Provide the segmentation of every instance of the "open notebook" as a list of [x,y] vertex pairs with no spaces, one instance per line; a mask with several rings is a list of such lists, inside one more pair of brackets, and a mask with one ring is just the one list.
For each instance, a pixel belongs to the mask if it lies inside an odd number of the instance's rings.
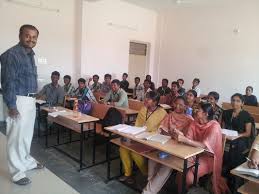
[[136,136],[136,138],[141,139],[148,140],[156,142],[163,144],[164,144],[169,140],[172,138],[169,136],[162,135],[157,133],[144,132]]
[[247,163],[248,162],[244,163],[240,166],[234,169],[237,173],[251,176],[258,178],[259,178],[259,170],[255,169],[250,169],[247,164]]
[[238,132],[234,130],[224,129],[222,129],[222,134],[225,134],[227,136],[237,137],[238,136]]
[[110,127],[107,128],[110,130],[112,130],[128,134],[135,135],[136,135],[145,131],[146,131],[146,127],[137,127],[124,124],[120,124]]

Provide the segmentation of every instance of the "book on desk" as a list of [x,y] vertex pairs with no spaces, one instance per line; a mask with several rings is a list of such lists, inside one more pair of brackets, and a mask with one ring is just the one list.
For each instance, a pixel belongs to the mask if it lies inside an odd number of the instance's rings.
[[259,179],[259,170],[257,169],[253,169],[249,168],[247,162],[244,163],[236,168],[234,169],[237,173],[245,175],[248,175]]

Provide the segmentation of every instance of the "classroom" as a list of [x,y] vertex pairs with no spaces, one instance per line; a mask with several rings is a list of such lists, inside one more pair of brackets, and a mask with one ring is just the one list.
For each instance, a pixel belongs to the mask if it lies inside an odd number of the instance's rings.
[[259,194],[259,104],[257,98],[259,94],[259,24],[259,0],[253,0],[61,0],[0,0],[1,33],[0,42],[0,194],[170,194]]

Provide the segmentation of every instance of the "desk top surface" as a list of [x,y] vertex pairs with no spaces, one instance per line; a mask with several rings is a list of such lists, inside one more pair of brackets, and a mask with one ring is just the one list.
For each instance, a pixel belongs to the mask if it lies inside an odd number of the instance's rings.
[[174,156],[178,157],[182,159],[187,159],[193,156],[195,156],[205,151],[203,150],[205,149],[193,147],[182,143],[179,143],[175,140],[171,139],[167,142],[164,144],[162,144],[158,142],[144,140],[136,138],[135,136],[119,132],[115,130],[110,130],[110,129],[106,127],[105,130],[106,130],[124,137],[128,138],[132,140],[143,144],[154,148],[158,150],[166,152]]

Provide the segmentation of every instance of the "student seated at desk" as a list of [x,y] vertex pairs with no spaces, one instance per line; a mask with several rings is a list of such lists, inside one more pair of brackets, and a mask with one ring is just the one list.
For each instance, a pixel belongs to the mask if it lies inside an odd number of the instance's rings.
[[196,78],[195,77],[192,83],[193,85],[191,89],[191,90],[195,90],[197,94],[197,97],[200,97],[201,91],[199,87],[198,86],[200,83],[200,79]]
[[179,88],[178,92],[180,96],[184,96],[185,94],[185,88],[183,88],[184,80],[181,78],[177,80],[178,84],[179,84]]
[[64,98],[65,94],[63,89],[58,83],[60,77],[60,73],[56,71],[53,71],[51,75],[51,83],[44,86],[42,90],[37,94],[37,99],[47,100],[46,101],[52,106],[63,106]]
[[[152,132],[156,132],[161,122],[167,114],[165,110],[157,104],[159,104],[160,97],[158,93],[154,91],[151,91],[147,93],[144,103],[144,107],[139,111],[136,121],[135,126],[139,127],[143,127],[145,126],[147,127],[147,131]],[[128,150],[124,148],[120,147],[120,155],[121,159],[124,169],[124,176],[120,177],[119,181],[123,182],[127,181],[128,184],[132,184],[134,181],[131,176],[132,174],[132,165],[133,161],[134,161],[142,173],[142,174],[146,175],[147,173],[147,167],[145,159],[142,156]]]
[[104,81],[101,86],[101,93],[106,94],[110,92],[111,90],[111,82],[112,76],[109,74],[105,74],[104,79]]
[[122,80],[120,84],[122,84],[120,86],[123,90],[124,88],[124,91],[128,92],[129,84],[128,80],[127,82],[128,74],[127,73],[123,73]]
[[144,84],[142,85],[144,85],[144,89],[138,93],[137,98],[136,99],[140,101],[144,101],[145,97],[148,92],[152,91],[150,87],[151,87],[151,82],[148,80],[144,80]]
[[[98,83],[99,80],[99,76],[97,75],[93,75],[93,78],[90,78],[88,83],[90,89],[93,93],[98,92],[100,92],[101,88],[101,84],[102,85],[99,81]],[[90,86],[89,84],[92,80],[93,82],[92,86],[91,84]]]
[[71,76],[67,75],[66,74],[63,78],[64,82],[63,91],[64,89],[65,96],[71,96],[73,93],[75,89],[71,82]]
[[79,99],[80,100],[84,100],[92,102],[97,102],[95,97],[92,92],[86,85],[86,80],[82,78],[81,78],[79,79],[78,80],[78,88],[75,90],[73,95]]
[[[165,117],[161,123],[159,128],[159,132],[165,135],[171,136],[174,137],[177,135],[175,132],[176,129],[180,131],[184,134],[186,134],[187,130],[185,129],[188,129],[190,124],[192,123],[193,119],[192,117],[185,114],[185,101],[184,97],[180,96],[178,96],[175,100],[175,107],[174,112],[171,113]],[[143,193],[146,194],[153,194],[158,193],[166,182],[172,172],[172,169],[168,167],[158,163],[152,160],[148,160],[148,182],[146,187],[144,188]]]
[[151,85],[150,84],[150,89],[153,90],[155,90],[155,85],[153,81],[152,83],[151,76],[152,75],[146,75],[146,80],[149,80]]
[[120,81],[116,79],[111,82],[111,90],[110,92],[106,94],[105,98],[103,99],[104,103],[109,104],[113,106],[123,107],[127,108],[128,106],[128,98],[127,94],[124,90],[120,88]]
[[223,111],[223,110],[219,105],[218,107],[217,103],[219,99],[219,94],[217,92],[213,91],[211,92],[209,92],[207,99],[208,102],[212,105],[213,109],[213,120],[215,120],[219,122],[220,123],[221,123],[221,119]]
[[169,106],[174,107],[174,103],[175,99],[179,96],[178,89],[179,91],[179,86],[178,82],[174,81],[173,81],[171,85],[171,90],[170,95],[169,93],[166,97],[166,104],[171,105]]
[[169,94],[170,94],[171,90],[168,86],[168,79],[162,79],[162,86],[160,86],[157,90],[157,91],[160,95],[161,96],[165,96]]
[[244,105],[253,106],[258,106],[258,104],[256,96],[252,95],[253,91],[253,87],[252,86],[248,86],[246,89],[246,95],[242,96],[244,97]]
[[259,169],[259,135],[258,135],[255,140],[252,146],[250,153],[250,157],[249,157],[251,161],[248,162],[249,169],[250,168],[252,168]]
[[232,149],[231,153],[226,153],[224,157],[226,158],[224,163],[227,167],[228,165],[228,169],[231,169],[241,164],[245,161],[245,157],[242,153],[248,149],[250,149],[251,144],[252,132],[252,128],[254,124],[253,118],[251,116],[248,112],[242,109],[242,107],[244,104],[244,99],[242,95],[243,94],[235,93],[231,98],[231,104],[233,108],[228,110],[224,110],[222,117],[222,128],[224,128],[234,130],[238,132],[239,138],[231,142],[234,148]]
[[196,103],[197,93],[195,90],[190,90],[185,94],[186,100],[186,106],[187,108],[191,108],[192,110],[192,115],[194,115],[196,110],[197,110],[198,104]]
[[135,87],[133,89],[133,99],[142,100],[138,98],[142,97],[141,96],[142,91],[143,93],[144,87],[140,82],[140,78],[139,77],[135,77]]
[[[218,122],[213,120],[213,106],[209,103],[200,103],[197,110],[195,119],[190,126],[186,135],[179,131],[177,137],[178,142],[181,142],[192,146],[197,147],[203,148],[214,155],[214,156],[204,153],[199,158],[198,179],[203,176],[207,174],[213,173],[212,177],[212,181],[213,191],[216,194],[220,194],[224,193],[229,192],[229,190],[225,180],[221,175],[223,154],[222,145],[222,137],[221,128]],[[194,173],[193,169],[189,169],[186,177],[187,189],[193,183]],[[180,193],[182,186],[182,174],[178,172],[177,176],[178,190]]]

